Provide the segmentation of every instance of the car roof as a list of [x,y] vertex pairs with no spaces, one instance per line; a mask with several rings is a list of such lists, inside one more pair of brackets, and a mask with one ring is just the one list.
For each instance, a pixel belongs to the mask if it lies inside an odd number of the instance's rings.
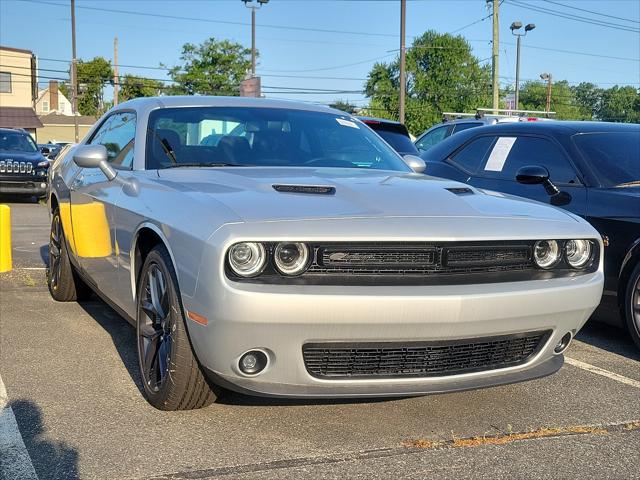
[[399,126],[403,125],[401,122],[393,120],[382,118],[377,117],[361,116],[356,116],[354,117],[366,123],[367,122],[375,122],[383,124],[388,124],[397,125]]
[[607,122],[581,121],[556,121],[534,122],[499,123],[488,127],[479,127],[472,130],[476,135],[483,132],[490,132],[494,134],[513,133],[536,133],[534,132],[571,135],[577,133],[591,133],[602,132],[625,131],[635,131],[640,130],[640,125],[636,124],[631,124]]
[[131,108],[141,110],[150,110],[156,108],[187,107],[191,106],[198,107],[244,107],[249,108],[254,107],[271,108],[292,109],[345,115],[345,112],[322,105],[307,103],[295,101],[247,97],[215,96],[203,96],[196,95],[192,96],[167,96],[138,98],[121,103],[112,110]]

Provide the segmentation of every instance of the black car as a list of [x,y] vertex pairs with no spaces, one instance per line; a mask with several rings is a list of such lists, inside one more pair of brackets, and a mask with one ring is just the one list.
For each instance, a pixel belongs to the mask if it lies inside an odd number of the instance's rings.
[[0,194],[23,195],[42,197],[46,195],[47,187],[47,174],[49,166],[49,162],[42,154],[31,136],[25,130],[0,128]]
[[561,207],[588,220],[602,235],[607,246],[605,253],[605,289],[602,307],[613,306],[622,315],[614,317],[626,326],[640,348],[640,125],[591,122],[523,122],[474,128],[455,134],[420,154],[426,165],[426,174],[462,181],[476,187],[525,197]]
[[372,129],[381,137],[393,148],[402,155],[419,155],[418,150],[412,141],[406,126],[399,122],[386,119],[358,116],[356,117]]

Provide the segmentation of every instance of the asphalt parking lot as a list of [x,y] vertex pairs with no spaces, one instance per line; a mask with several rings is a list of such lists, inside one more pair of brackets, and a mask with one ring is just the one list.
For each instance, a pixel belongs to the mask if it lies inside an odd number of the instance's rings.
[[44,264],[48,239],[48,217],[45,206],[34,203],[12,203],[14,271],[0,275],[0,409],[0,478],[72,479],[77,478],[133,479],[268,478],[477,478],[491,475],[495,478],[640,478],[640,353],[622,331],[591,321],[567,351],[568,363],[555,375],[526,383],[452,394],[374,401],[276,401],[232,394],[206,409],[188,412],[160,412],[149,406],[142,396],[137,369],[134,329],[98,298],[82,304],[53,302],[46,288]]

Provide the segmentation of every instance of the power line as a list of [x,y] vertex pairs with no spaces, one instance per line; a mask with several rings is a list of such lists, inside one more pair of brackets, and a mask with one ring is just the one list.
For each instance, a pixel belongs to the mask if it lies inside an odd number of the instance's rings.
[[550,0],[542,0],[548,3],[558,5],[568,9],[571,9],[601,16],[624,21],[640,24],[640,21],[629,19],[622,17],[615,16],[603,13],[585,9],[573,6]]
[[618,30],[621,31],[626,31],[634,33],[640,33],[640,29],[628,26],[601,20],[594,19],[592,18],[579,16],[574,14],[569,14],[556,10],[549,9],[528,4],[523,4],[516,0],[504,0],[511,5],[521,8],[552,15],[570,20]]

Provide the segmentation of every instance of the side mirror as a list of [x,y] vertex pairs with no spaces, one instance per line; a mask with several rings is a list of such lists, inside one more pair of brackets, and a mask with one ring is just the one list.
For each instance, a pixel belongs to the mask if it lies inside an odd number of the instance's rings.
[[50,149],[47,147],[41,147],[40,151],[42,155],[47,156],[51,153]]
[[531,185],[532,184],[542,184],[544,187],[546,192],[550,197],[550,204],[557,206],[561,206],[566,205],[571,202],[572,198],[569,193],[559,190],[557,186],[551,181],[549,173],[546,167],[542,166],[530,165],[532,166],[523,166],[517,171],[516,178],[518,183]]
[[102,171],[109,181],[115,180],[117,173],[107,161],[107,149],[102,145],[81,145],[76,148],[73,154],[73,160],[79,167],[86,168],[98,168]]
[[426,163],[419,157],[415,155],[408,154],[403,156],[404,162],[416,173],[423,173],[426,168]]

